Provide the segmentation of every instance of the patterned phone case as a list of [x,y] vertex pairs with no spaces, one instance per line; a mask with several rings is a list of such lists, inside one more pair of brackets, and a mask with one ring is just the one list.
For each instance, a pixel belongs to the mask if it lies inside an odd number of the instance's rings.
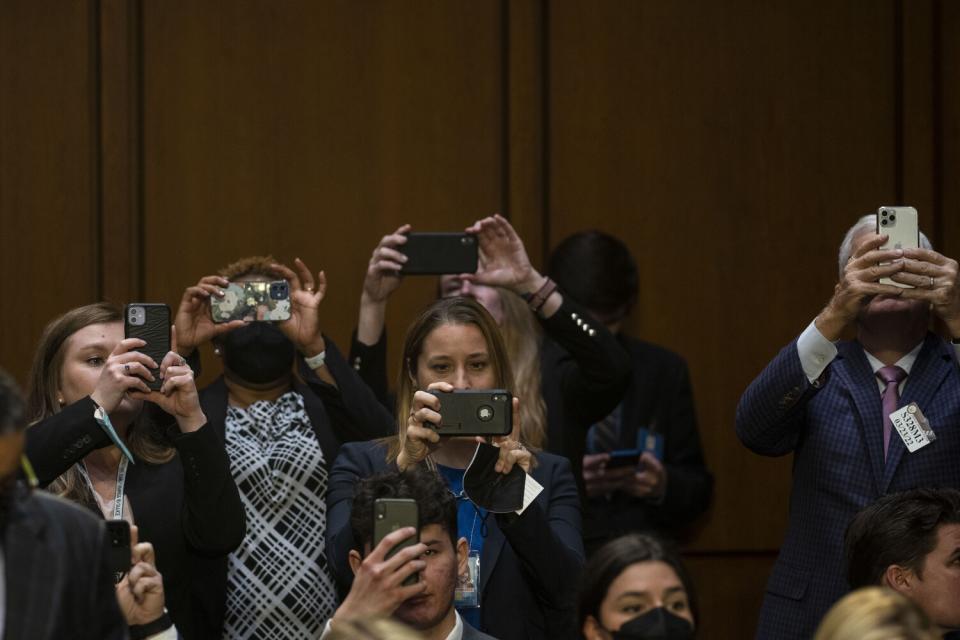
[[289,319],[290,313],[289,288],[285,280],[270,282],[231,283],[225,288],[223,297],[210,296],[211,315],[214,322],[221,323],[237,320],[251,321],[260,320],[277,322]]

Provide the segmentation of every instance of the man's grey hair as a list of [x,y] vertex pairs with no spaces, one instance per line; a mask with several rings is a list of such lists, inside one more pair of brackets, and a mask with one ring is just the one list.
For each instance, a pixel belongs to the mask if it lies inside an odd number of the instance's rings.
[[[839,276],[843,277],[844,269],[852,254],[852,247],[854,238],[861,233],[866,232],[875,232],[877,227],[877,216],[874,212],[863,216],[852,226],[848,230],[840,246],[838,258]],[[925,234],[921,231],[919,234],[920,244],[921,248],[933,250],[933,246]]]

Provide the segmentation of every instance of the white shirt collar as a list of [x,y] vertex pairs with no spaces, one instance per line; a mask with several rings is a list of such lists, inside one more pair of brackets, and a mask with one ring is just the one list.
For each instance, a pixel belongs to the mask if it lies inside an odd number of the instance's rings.
[[454,609],[455,615],[455,620],[456,620],[454,628],[451,631],[446,638],[446,640],[462,640],[463,633],[464,629],[464,624],[458,612]]
[[[895,366],[899,366],[909,375],[919,353],[925,341],[921,341],[908,353],[895,363]],[[883,363],[867,351],[863,350],[870,364],[875,375],[879,370],[885,366]]]

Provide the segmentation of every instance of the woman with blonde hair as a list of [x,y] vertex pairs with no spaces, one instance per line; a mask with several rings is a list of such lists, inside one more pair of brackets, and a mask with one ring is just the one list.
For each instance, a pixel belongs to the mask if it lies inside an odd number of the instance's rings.
[[881,587],[866,587],[850,593],[836,603],[824,617],[813,640],[941,640],[942,634],[916,604],[892,590]]
[[[611,412],[620,401],[630,381],[631,367],[629,356],[609,331],[591,318],[587,310],[557,288],[557,284],[534,269],[519,235],[505,218],[497,214],[480,220],[466,230],[477,237],[480,257],[477,273],[441,276],[439,284],[439,297],[463,296],[477,300],[493,317],[507,342],[518,395],[526,399],[521,408],[525,441],[529,446],[565,455],[579,468],[579,456],[571,454],[580,450],[588,429]],[[357,329],[351,348],[350,362],[383,402],[386,395],[386,337],[384,333],[386,306],[390,295],[399,287],[401,271],[407,257],[400,251],[411,228],[408,224],[383,237],[373,252],[364,283]],[[541,369],[549,361],[550,372]]]
[[[192,586],[198,577],[195,568],[199,558],[225,556],[242,542],[245,524],[244,513],[221,443],[201,410],[192,371],[175,351],[177,341],[172,337],[173,349],[158,363],[136,350],[147,343],[136,338],[125,339],[122,312],[110,303],[96,303],[69,311],[46,325],[35,355],[28,392],[28,409],[32,424],[26,433],[26,453],[42,486],[65,498],[84,504],[100,517],[127,520],[138,525],[140,538],[153,544],[164,584],[167,606],[178,631],[186,638],[209,638]],[[163,384],[154,392],[145,383],[157,369]]]
[[456,603],[460,615],[474,627],[501,640],[572,637],[576,577],[583,562],[579,501],[568,460],[545,452],[534,454],[525,445],[521,421],[524,398],[514,397],[512,433],[492,441],[500,450],[495,471],[507,475],[516,464],[543,486],[543,491],[522,513],[492,514],[471,502],[463,492],[464,473],[479,445],[474,437],[441,437],[428,424],[442,421],[441,400],[429,391],[449,392],[466,389],[515,389],[509,355],[497,325],[485,308],[470,298],[440,298],[421,313],[407,331],[398,379],[396,420],[397,435],[384,441],[343,445],[331,474],[328,502],[328,559],[342,581],[350,578],[347,555],[354,546],[349,521],[355,482],[392,466],[402,469],[424,464],[439,473],[458,502],[458,535],[467,539],[475,572],[461,578],[467,588]]

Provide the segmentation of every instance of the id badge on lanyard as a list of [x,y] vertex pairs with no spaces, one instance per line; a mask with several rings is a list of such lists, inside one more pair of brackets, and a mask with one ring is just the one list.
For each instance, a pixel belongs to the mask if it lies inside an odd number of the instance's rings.
[[467,571],[465,574],[458,576],[458,580],[455,591],[455,606],[458,608],[478,608],[480,605],[480,555],[478,551],[470,551],[468,556]]
[[[126,458],[122,457],[119,465],[115,492],[115,496],[112,514],[109,519],[119,520],[123,519],[124,497],[124,491],[128,462]],[[77,466],[81,474],[94,496],[96,496],[96,491],[83,463],[82,462]],[[107,517],[106,512],[103,516]]]

